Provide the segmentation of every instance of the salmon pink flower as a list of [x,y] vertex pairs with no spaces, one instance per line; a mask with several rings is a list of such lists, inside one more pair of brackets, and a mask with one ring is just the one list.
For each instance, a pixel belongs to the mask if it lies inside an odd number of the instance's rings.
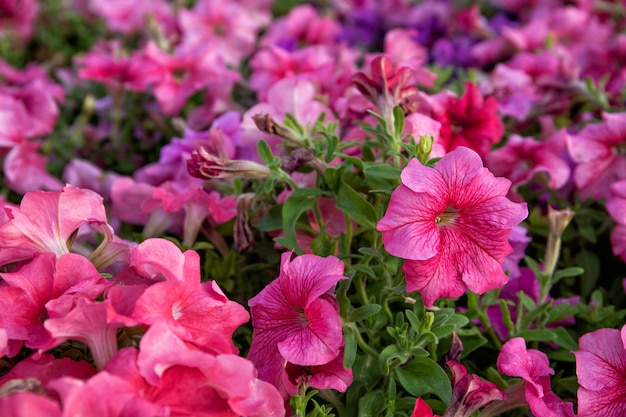
[[459,297],[468,289],[480,294],[504,285],[508,279],[500,265],[512,250],[508,240],[511,230],[528,215],[526,203],[515,203],[506,198],[511,182],[503,178],[497,178],[484,167],[478,154],[468,148],[460,147],[446,155],[432,168],[421,165],[417,159],[412,160],[401,174],[402,184],[393,192],[387,212],[377,225],[377,230],[381,231],[384,245],[389,254],[406,259],[404,266],[408,292],[419,290],[426,306],[430,307],[438,297]]
[[624,380],[626,373],[626,325],[621,330],[611,329],[600,329],[582,336],[579,341],[580,349],[573,353],[576,357],[576,365],[578,380],[580,386],[577,393],[578,401],[578,417],[620,417],[626,415],[626,384]]
[[[295,393],[295,385],[291,382],[285,368],[290,364],[303,366],[314,372],[314,366],[326,365],[336,359],[340,354],[343,343],[342,329],[338,311],[338,305],[333,293],[334,287],[339,280],[344,279],[344,264],[335,257],[322,258],[314,255],[302,255],[291,260],[292,253],[283,253],[281,260],[281,271],[279,276],[256,296],[249,300],[253,325],[253,339],[248,358],[254,362],[259,371],[259,378],[275,385],[286,399]],[[323,388],[333,388],[345,390],[351,379],[340,376],[333,384],[327,384],[330,380],[323,377],[319,382],[323,384]],[[316,386],[312,374],[309,385]],[[296,373],[291,367],[290,373],[293,378]],[[330,370],[330,373],[339,374]]]

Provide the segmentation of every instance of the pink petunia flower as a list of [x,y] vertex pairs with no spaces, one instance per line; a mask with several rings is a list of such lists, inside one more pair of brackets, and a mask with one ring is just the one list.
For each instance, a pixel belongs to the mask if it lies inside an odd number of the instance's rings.
[[626,415],[626,385],[624,378],[626,371],[626,325],[621,330],[613,329],[600,329],[582,336],[579,340],[580,350],[574,352],[576,359],[576,372],[580,386],[577,393],[578,401],[578,417],[620,417]]
[[248,314],[242,306],[228,299],[214,281],[200,283],[200,257],[195,251],[182,252],[172,243],[163,239],[149,239],[138,246],[131,254],[131,264],[139,274],[149,278],[161,275],[166,281],[156,283],[147,288],[138,298],[132,312],[132,318],[145,325],[151,326],[157,323],[164,323],[181,339],[198,344],[203,344],[218,352],[235,353],[236,349],[231,340],[234,330],[248,320]]
[[568,137],[568,149],[573,159],[577,164],[574,173],[574,180],[582,198],[605,198],[609,196],[609,188],[612,183],[626,178],[626,113],[603,113],[603,123],[589,124],[581,131]]
[[110,285],[108,281],[101,277],[93,265],[84,257],[74,254],[63,255],[57,260],[53,253],[43,253],[37,255],[27,264],[13,272],[1,274],[3,281],[7,284],[0,289],[0,316],[4,320],[9,340],[25,341],[26,346],[35,349],[49,349],[63,342],[56,340],[44,326],[49,314],[48,307],[56,305],[56,309],[61,304],[70,303],[77,298],[95,299],[99,295]]
[[9,209],[9,221],[0,227],[0,265],[31,259],[35,254],[45,252],[52,252],[58,257],[69,253],[79,228],[85,225],[93,227],[105,235],[104,241],[100,244],[100,248],[107,246],[114,238],[113,231],[107,223],[107,218],[101,196],[92,191],[81,189],[68,185],[59,192],[34,191],[26,194],[23,198],[19,209]]
[[559,156],[560,148],[557,138],[564,138],[565,131],[561,131],[558,135],[553,136],[550,140],[541,142],[531,138],[524,138],[514,134],[510,136],[504,146],[486,155],[486,164],[495,175],[506,177],[512,181],[512,193],[519,199],[516,191],[519,186],[531,182],[537,176],[548,176],[544,180],[548,187],[554,190],[558,190],[567,184],[570,177],[570,168],[566,161]]
[[[248,358],[254,362],[259,371],[259,378],[271,383],[278,388],[285,399],[296,392],[295,383],[291,381],[285,366],[294,365],[306,367],[311,373],[315,366],[328,365],[340,355],[343,340],[341,323],[338,313],[338,305],[333,293],[334,287],[339,280],[343,279],[344,265],[340,260],[334,257],[323,258],[313,255],[302,255],[291,259],[292,252],[282,254],[280,275],[256,296],[249,300],[253,325],[253,338]],[[327,379],[315,380],[314,375],[310,375],[309,386],[317,387],[317,383],[326,382],[319,388],[334,388],[344,391],[351,382],[351,373],[348,377],[343,369],[344,375],[332,380]],[[294,368],[289,373],[294,377]]]
[[[511,387],[507,392],[509,396],[507,401],[513,406],[519,406],[519,397],[523,397],[534,415],[538,417],[575,417],[572,403],[562,401],[557,395],[552,392],[550,384],[550,376],[555,373],[550,367],[547,355],[540,351],[526,348],[526,343],[523,338],[519,337],[510,340],[504,344],[497,360],[497,365],[500,372],[510,376],[523,378],[522,382]],[[507,404],[499,404],[496,406],[504,408]]]
[[612,252],[626,262],[626,179],[613,184],[610,189],[611,194],[606,203],[607,210],[617,224],[614,228],[611,234]]
[[504,391],[494,384],[481,378],[474,374],[468,374],[466,368],[461,364],[455,361],[451,360],[446,363],[451,371],[453,392],[452,399],[446,412],[443,417],[447,417],[451,416],[458,417],[469,417],[477,410],[488,405],[493,402],[505,399],[506,395]]
[[404,266],[408,292],[419,290],[426,306],[430,307],[438,297],[459,297],[468,289],[480,294],[504,285],[508,279],[502,270],[501,263],[512,250],[507,240],[512,228],[524,219],[528,213],[526,203],[514,203],[505,197],[510,187],[510,180],[497,178],[483,167],[479,155],[467,148],[460,147],[446,155],[432,168],[423,166],[414,158],[401,173],[402,184],[393,192],[387,211],[377,226],[386,249],[390,254],[406,259]]

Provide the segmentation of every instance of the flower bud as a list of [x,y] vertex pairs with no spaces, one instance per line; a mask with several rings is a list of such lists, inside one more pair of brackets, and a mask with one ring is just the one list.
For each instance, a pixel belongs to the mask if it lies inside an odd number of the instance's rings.
[[285,127],[278,124],[273,120],[269,114],[259,114],[261,113],[251,116],[256,125],[258,129],[264,133],[275,135],[280,137],[295,145],[299,146],[303,145],[302,141],[298,137],[293,131]]
[[248,179],[259,178],[268,178],[273,174],[268,167],[252,161],[244,160],[233,160],[223,159],[209,153],[204,147],[192,151],[191,159],[187,160],[187,166],[189,174],[194,177],[202,179],[231,178],[244,178]]

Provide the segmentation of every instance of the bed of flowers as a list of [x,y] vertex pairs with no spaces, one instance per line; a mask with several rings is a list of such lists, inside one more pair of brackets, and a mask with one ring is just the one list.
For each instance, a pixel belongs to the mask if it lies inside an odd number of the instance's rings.
[[626,8],[622,1],[508,0],[351,0],[302,2],[285,0],[0,0],[0,11],[0,417],[118,417],[187,416],[626,417]]

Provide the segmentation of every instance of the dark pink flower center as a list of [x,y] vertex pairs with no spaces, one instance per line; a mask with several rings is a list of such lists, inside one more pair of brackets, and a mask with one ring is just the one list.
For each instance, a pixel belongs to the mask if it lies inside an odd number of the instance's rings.
[[439,215],[435,218],[435,222],[437,226],[441,227],[446,226],[452,224],[457,217],[458,217],[459,211],[453,207],[447,206],[444,212]]

